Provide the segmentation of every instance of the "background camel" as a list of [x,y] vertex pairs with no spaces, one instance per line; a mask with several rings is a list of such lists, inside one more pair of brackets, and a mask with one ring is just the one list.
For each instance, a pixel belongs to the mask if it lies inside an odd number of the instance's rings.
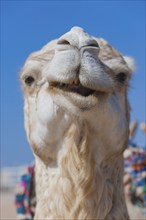
[[127,220],[129,219],[124,197],[122,180],[123,178],[123,158],[122,154],[128,142],[129,112],[129,105],[127,99],[127,89],[132,70],[131,60],[122,56],[119,52],[109,45],[105,40],[92,37],[78,27],[74,27],[67,33],[60,38],[49,43],[39,51],[34,53],[29,56],[21,72],[21,78],[25,96],[25,103],[24,107],[25,117],[25,126],[28,139],[32,147],[36,160],[36,189],[37,203],[35,219],[98,219]]

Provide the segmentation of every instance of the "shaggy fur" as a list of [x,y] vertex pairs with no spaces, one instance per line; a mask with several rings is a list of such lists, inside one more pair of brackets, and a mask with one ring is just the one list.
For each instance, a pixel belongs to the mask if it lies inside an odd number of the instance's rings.
[[129,105],[127,99],[127,89],[132,70],[126,58],[108,44],[105,40],[92,37],[86,33],[80,27],[75,27],[70,31],[57,40],[53,41],[37,52],[30,55],[25,64],[21,72],[22,85],[25,93],[25,104],[24,108],[25,116],[25,126],[28,139],[32,147],[36,160],[36,187],[37,205],[36,209],[35,220],[59,219],[84,220],[94,219],[99,220],[129,220],[124,197],[122,179],[123,181],[123,152],[127,144],[128,138],[129,116]]
[[125,204],[122,182],[123,175],[123,168],[122,170],[123,161],[122,156],[117,154],[113,156],[106,158],[105,162],[101,163],[100,167],[98,166],[94,152],[89,145],[90,133],[87,128],[86,124],[82,126],[82,134],[81,138],[79,135],[78,123],[73,123],[69,129],[65,139],[65,143],[59,158],[58,165],[60,169],[57,173],[55,169],[53,172],[45,166],[42,162],[37,160],[36,171],[37,192],[39,196],[37,199],[38,203],[37,206],[35,219],[39,220],[41,215],[41,219],[48,219],[48,212],[49,214],[49,219],[96,219],[117,220],[117,215],[120,220],[128,220],[127,210]]

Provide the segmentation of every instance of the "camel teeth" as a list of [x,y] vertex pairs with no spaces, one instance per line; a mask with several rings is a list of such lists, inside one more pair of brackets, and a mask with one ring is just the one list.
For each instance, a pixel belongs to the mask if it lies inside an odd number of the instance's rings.
[[74,82],[76,84],[74,85],[79,85],[80,83],[79,78],[76,78]]
[[62,87],[63,87],[64,84],[63,83],[59,83],[59,86]]

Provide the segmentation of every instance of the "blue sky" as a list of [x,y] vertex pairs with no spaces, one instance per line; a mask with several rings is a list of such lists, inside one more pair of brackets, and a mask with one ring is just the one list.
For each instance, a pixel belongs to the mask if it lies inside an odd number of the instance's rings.
[[[26,164],[33,160],[33,155],[27,142],[23,124],[23,97],[20,86],[19,79],[19,72],[26,58],[31,52],[39,49],[50,40],[58,37],[68,31],[73,26],[81,26],[90,34],[98,37],[102,37],[106,39],[116,48],[125,55],[129,55],[135,58],[137,67],[136,73],[135,73],[131,82],[131,87],[129,91],[129,97],[132,109],[131,116],[131,120],[136,119],[140,121],[145,121],[145,87],[146,89],[145,80],[145,49],[146,45],[145,38],[145,1],[140,0],[136,1],[107,1],[40,1],[5,1],[1,1],[1,160],[2,166],[12,166]],[[139,142],[144,144],[144,135],[139,130],[136,140]]]

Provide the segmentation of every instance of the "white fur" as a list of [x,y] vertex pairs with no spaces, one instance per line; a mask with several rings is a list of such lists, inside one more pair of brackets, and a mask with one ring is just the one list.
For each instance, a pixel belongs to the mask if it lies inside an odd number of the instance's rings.
[[[123,171],[123,159],[122,154],[128,141],[129,113],[129,106],[127,100],[127,82],[131,72],[120,53],[115,50],[104,41],[100,39],[96,40],[100,45],[100,49],[96,47],[95,39],[86,33],[81,28],[75,27],[69,32],[61,37],[58,41],[48,44],[40,51],[31,55],[26,62],[21,74],[25,96],[25,125],[27,136],[36,157],[36,185],[37,205],[36,209],[35,220],[60,219],[79,219],[128,220],[128,215],[123,194],[123,187],[122,183]],[[56,88],[51,87],[51,81],[56,81],[62,83],[72,84],[79,81],[83,86],[96,91],[93,95],[85,97],[76,93],[66,92]],[[122,85],[115,79],[115,75],[123,71],[127,74],[127,81]],[[29,73],[31,75],[36,77],[34,82],[31,86],[25,85],[24,80]],[[36,61],[41,65],[36,75],[33,71]]]

